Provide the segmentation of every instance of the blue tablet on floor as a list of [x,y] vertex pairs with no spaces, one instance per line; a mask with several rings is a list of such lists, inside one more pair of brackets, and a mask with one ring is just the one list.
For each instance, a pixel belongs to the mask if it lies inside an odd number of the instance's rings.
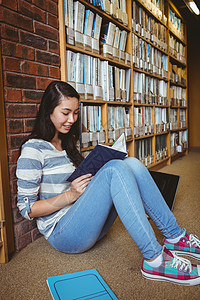
[[68,274],[59,275],[57,276],[47,277],[47,283],[50,290],[52,296],[54,300],[87,300],[91,299],[100,300],[112,300],[110,299],[118,300],[112,291],[103,279],[96,269],[89,270]]

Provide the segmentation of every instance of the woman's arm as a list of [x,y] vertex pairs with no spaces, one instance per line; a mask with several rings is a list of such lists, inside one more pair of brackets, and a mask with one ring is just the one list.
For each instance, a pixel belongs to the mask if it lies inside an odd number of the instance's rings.
[[66,191],[66,192],[54,197],[48,199],[42,200],[38,200],[32,205],[30,214],[29,215],[30,218],[39,217],[51,214],[63,208],[67,205],[73,204],[84,192],[87,186],[91,180],[93,178],[91,174],[88,174],[81,176],[73,181],[71,184],[70,190]]

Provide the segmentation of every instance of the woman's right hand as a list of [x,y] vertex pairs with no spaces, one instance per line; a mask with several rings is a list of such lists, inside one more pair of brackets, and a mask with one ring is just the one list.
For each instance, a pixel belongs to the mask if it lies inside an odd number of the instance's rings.
[[74,202],[75,201],[83,194],[88,184],[89,184],[93,177],[92,174],[85,174],[87,175],[83,175],[77,178],[73,181],[72,180],[71,185],[70,191],[72,194]]

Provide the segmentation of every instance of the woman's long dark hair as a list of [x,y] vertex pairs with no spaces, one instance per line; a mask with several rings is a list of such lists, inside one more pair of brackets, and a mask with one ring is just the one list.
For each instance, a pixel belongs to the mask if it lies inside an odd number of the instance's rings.
[[[56,106],[58,106],[61,102],[63,97],[76,97],[79,101],[80,97],[77,92],[72,86],[65,82],[61,81],[54,81],[49,84],[44,93],[41,102],[33,130],[28,139],[34,138],[38,139],[42,139],[46,141],[51,141],[55,135],[56,129],[50,118],[50,116],[53,112]],[[79,138],[79,118],[72,126],[69,133],[65,134],[59,133],[59,137],[61,140],[63,150],[66,150],[68,156],[71,160],[75,166],[78,166],[83,159],[82,155],[80,153],[77,148],[77,142]]]

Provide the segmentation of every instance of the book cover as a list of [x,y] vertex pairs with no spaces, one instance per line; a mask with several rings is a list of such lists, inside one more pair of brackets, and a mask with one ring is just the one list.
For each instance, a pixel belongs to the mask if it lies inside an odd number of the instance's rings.
[[124,159],[127,155],[126,140],[125,133],[123,133],[114,144],[112,147],[104,145],[99,144],[95,146],[95,147],[76,169],[67,180],[67,181],[71,182],[77,178],[83,175],[87,174],[91,174],[94,176],[97,172],[104,164],[113,159]]
[[56,276],[47,277],[47,283],[53,299],[56,300],[70,300],[77,299],[75,300],[82,299],[109,300],[109,299],[118,300],[114,293],[112,291],[95,268],[90,270],[82,271],[73,273],[60,275]]

